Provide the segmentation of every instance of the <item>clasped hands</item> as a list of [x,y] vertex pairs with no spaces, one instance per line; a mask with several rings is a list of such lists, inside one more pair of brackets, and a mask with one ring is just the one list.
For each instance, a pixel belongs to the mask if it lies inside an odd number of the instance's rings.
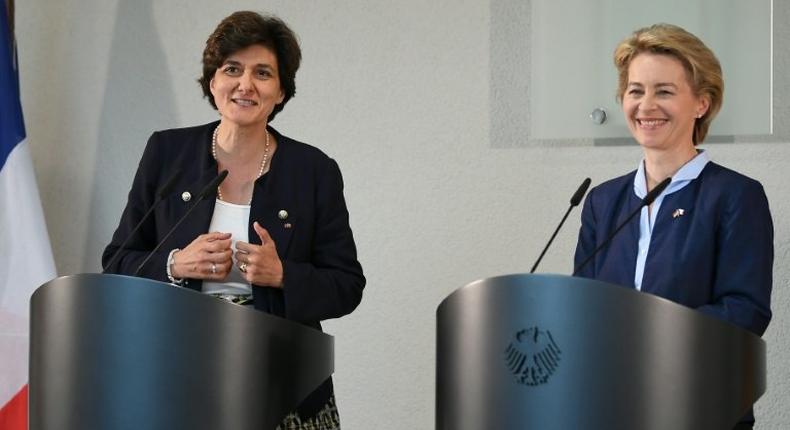
[[250,284],[274,287],[282,287],[283,281],[283,268],[273,240],[267,231],[257,221],[252,225],[261,240],[261,245],[256,245],[241,241],[237,241],[235,254],[231,247],[231,233],[212,232],[200,235],[185,248],[174,253],[172,273],[175,278],[186,278],[208,280],[222,282],[230,272],[234,263],[239,267],[242,275]]

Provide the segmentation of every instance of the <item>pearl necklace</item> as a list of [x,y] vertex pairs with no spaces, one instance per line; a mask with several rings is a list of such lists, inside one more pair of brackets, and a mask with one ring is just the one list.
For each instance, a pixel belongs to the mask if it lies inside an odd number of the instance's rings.
[[[269,146],[270,146],[268,129],[266,130],[265,141],[265,146],[263,155],[262,160],[259,171],[255,179],[256,180],[262,176],[268,159]],[[216,152],[219,124],[215,129],[213,133],[212,140],[212,155],[214,159],[218,162],[217,151]],[[217,189],[217,197],[219,200],[223,200],[221,189],[221,184]],[[251,204],[252,196],[247,204]]]

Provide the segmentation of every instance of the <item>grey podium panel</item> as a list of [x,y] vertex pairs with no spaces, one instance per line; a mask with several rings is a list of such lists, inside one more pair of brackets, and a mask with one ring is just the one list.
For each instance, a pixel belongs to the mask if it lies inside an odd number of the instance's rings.
[[766,349],[764,341],[748,331],[664,299],[630,289],[592,280],[556,275],[509,275],[475,282],[453,292],[437,309],[436,428],[444,430],[519,429],[730,430],[765,391]]
[[29,420],[31,430],[139,429],[272,429],[311,392],[333,373],[333,338],[317,330],[249,308],[233,304],[189,290],[150,280],[117,275],[81,274],[54,279],[42,286],[32,295],[31,303]]

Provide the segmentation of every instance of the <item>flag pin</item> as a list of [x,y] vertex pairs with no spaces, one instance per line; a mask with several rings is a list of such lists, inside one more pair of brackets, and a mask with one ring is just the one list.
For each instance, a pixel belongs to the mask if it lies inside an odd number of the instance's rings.
[[672,215],[673,218],[677,218],[684,215],[685,211],[683,210],[685,209],[679,208],[675,210]]

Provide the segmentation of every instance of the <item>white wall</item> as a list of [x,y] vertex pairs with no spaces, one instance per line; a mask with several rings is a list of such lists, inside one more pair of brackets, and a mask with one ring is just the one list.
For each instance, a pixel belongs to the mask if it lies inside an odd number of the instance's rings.
[[[564,210],[570,194],[586,175],[596,183],[633,169],[641,156],[637,147],[545,146],[515,148],[492,141],[490,74],[502,65],[491,64],[490,40],[501,36],[491,25],[488,1],[423,1],[372,2],[254,1],[32,0],[17,3],[17,23],[26,123],[59,274],[98,271],[100,255],[118,220],[145,141],[152,130],[198,124],[216,118],[197,86],[203,42],[220,19],[234,10],[267,8],[287,21],[300,36],[305,61],[297,77],[297,95],[272,125],[288,135],[318,146],[337,159],[343,171],[352,224],[368,283],[363,303],[354,314],[326,324],[326,330],[336,336],[336,390],[345,429],[433,429],[435,309],[443,297],[468,282],[492,275],[527,271]],[[714,160],[760,180],[768,193],[776,228],[774,319],[765,337],[769,347],[769,390],[756,409],[761,428],[789,428],[790,346],[787,336],[790,326],[790,224],[786,172],[790,171],[790,144],[721,144],[708,146]],[[544,261],[541,271],[569,273],[579,220],[576,211]],[[523,129],[518,117],[505,126]]]

